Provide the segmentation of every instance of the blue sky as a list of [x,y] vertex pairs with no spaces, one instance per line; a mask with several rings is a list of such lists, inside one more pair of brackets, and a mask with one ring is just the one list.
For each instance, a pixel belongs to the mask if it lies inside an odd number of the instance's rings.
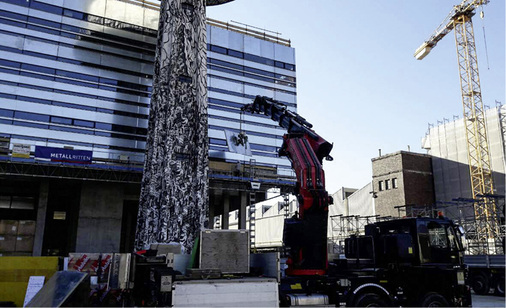
[[[371,159],[378,156],[378,148],[385,154],[410,149],[414,152],[427,153],[421,147],[421,139],[427,131],[429,123],[436,123],[444,118],[452,120],[454,115],[462,116],[462,105],[454,33],[447,34],[424,60],[418,61],[413,56],[414,52],[434,31],[460,0],[368,0],[354,1],[332,0],[236,0],[230,3],[207,8],[207,16],[222,21],[235,21],[281,33],[282,37],[290,39],[296,51],[298,112],[314,125],[314,129],[323,137],[334,144],[333,162],[324,161],[327,189],[332,194],[341,187],[361,188],[372,180]],[[480,19],[479,12],[473,19],[483,100],[486,105],[495,106],[495,100],[505,103],[505,0],[492,0],[484,8],[484,20]],[[487,52],[486,53],[483,26],[485,27]]]

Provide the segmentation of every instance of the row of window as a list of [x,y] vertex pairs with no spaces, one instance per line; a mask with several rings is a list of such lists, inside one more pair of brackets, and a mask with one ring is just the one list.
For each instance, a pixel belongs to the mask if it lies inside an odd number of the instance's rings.
[[[94,15],[69,9],[36,1],[36,0],[27,1],[17,0],[0,0],[0,1],[23,6],[30,7],[34,9],[43,11],[72,18],[123,30],[144,35],[155,38],[157,37],[157,30],[146,28],[141,26]],[[255,62],[295,71],[295,65],[247,53],[214,45],[208,44],[208,50]],[[153,44],[149,44],[150,48],[151,50],[153,48]],[[138,45],[138,41],[134,41],[134,45]],[[115,39],[119,39],[116,36]]]
[[136,40],[129,39],[101,32],[63,24],[47,20],[0,10],[0,23],[18,27],[37,31],[59,36],[96,43],[128,50],[149,55],[154,56],[156,45]]
[[293,64],[283,62],[264,57],[235,50],[215,45],[211,44],[207,44],[207,50],[234,57],[254,62],[267,65],[285,69],[295,71],[295,65]]
[[[252,150],[260,151],[264,151],[258,154],[259,155],[263,155],[266,153],[262,153],[264,152],[275,152],[277,153],[278,149],[277,147],[262,145],[263,144],[248,143]],[[209,138],[209,140],[210,144],[215,145],[226,146],[228,145],[226,140],[214,138]]]
[[279,84],[291,87],[295,87],[295,83],[291,82],[287,82],[285,81],[267,77],[259,75],[251,74],[243,71],[233,70],[235,69],[230,69],[219,66],[208,64],[207,67],[208,69],[212,69],[223,72],[235,75],[242,76],[267,82]]
[[3,84],[13,86],[26,88],[38,90],[43,91],[52,92],[69,95],[74,96],[107,101],[127,104],[137,106],[143,107],[147,107],[148,104],[139,103],[135,102],[118,99],[100,96],[94,95],[89,94],[81,92],[76,92],[56,89],[47,87],[37,86],[29,84],[19,83],[1,80],[0,79],[0,84]]
[[217,75],[208,73],[208,77],[211,77],[217,79],[235,83],[245,86],[245,85],[255,87],[272,91],[280,92],[292,95],[296,95],[296,91],[291,91],[280,89],[274,87],[261,85],[253,83],[243,81],[239,81],[235,79],[229,78],[222,76]]
[[[12,99],[18,99],[49,105],[53,105],[86,110],[125,115],[128,116],[133,116],[137,118],[147,118],[147,115],[133,113],[129,113],[102,108],[91,107],[77,104],[67,103],[23,96],[17,96],[10,94],[0,93],[1,97]],[[145,104],[139,103],[89,94],[85,93],[62,90],[28,84],[18,83],[2,80],[0,80],[0,84],[15,86],[49,92],[53,92],[75,96],[101,100],[110,101],[132,105],[146,107],[149,105]],[[212,105],[223,105],[227,107],[216,106],[216,109],[231,112],[239,112],[239,108],[243,105],[240,104],[217,99],[210,98],[209,101]],[[24,72],[20,72],[13,70],[0,68],[0,72],[15,74],[19,73],[21,75],[38,78],[46,79],[50,78],[48,76],[37,74]],[[79,82],[58,78],[50,77],[51,79],[52,80],[80,85]],[[238,82],[233,80],[229,81]],[[98,86],[101,88],[104,86]]]
[[[98,65],[88,63],[84,63],[80,61],[76,61],[79,63],[73,63],[77,60],[63,59],[60,57],[51,56],[43,54],[39,54],[38,56],[50,59],[63,61],[65,62],[82,65],[97,67]],[[251,75],[253,74],[244,73],[253,78],[263,80],[269,82],[275,82],[284,84],[290,86],[294,86],[294,83],[288,82],[281,80],[277,80],[270,78],[265,78],[261,76]],[[9,51],[17,52],[21,52],[27,54],[31,54],[32,52],[25,51],[21,51],[18,49],[5,47],[1,49],[6,49]],[[255,73],[263,73],[272,74],[272,73],[255,69],[254,68],[242,67],[246,70],[255,70]],[[278,74],[277,77],[282,78],[289,80],[294,78],[287,76]],[[125,85],[132,87],[135,87],[135,84],[126,83]],[[232,73],[239,74],[243,75],[243,72],[232,71]],[[66,45],[72,47],[74,46],[62,43],[58,43],[61,45]],[[111,88],[104,86],[103,85],[104,89],[111,90]],[[140,74],[144,77],[152,77],[144,74]],[[217,60],[209,59],[210,62],[219,61]],[[88,76],[80,77],[84,79],[90,78]],[[117,71],[117,69],[112,69],[108,67],[106,68],[108,69]],[[30,37],[33,39],[37,39],[42,40],[42,39]],[[220,64],[228,63],[223,61]],[[220,70],[224,69],[217,67],[215,67]],[[125,73],[133,73],[129,71]],[[137,86],[142,87],[141,84]],[[52,43],[56,42],[48,41]],[[226,72],[231,72],[230,70]],[[228,65],[232,65],[231,63]]]
[[[45,144],[49,143],[53,143],[62,144],[62,146],[69,145],[82,147],[97,148],[131,152],[144,153],[146,149],[142,148],[134,148],[109,145],[95,144],[75,141],[67,140],[56,139],[36,137],[32,136],[28,136],[12,134],[4,134],[0,133],[0,138],[7,138],[33,141],[45,143]],[[2,121],[0,118],[0,124]]]
[[[251,146],[252,149],[251,154],[254,155],[268,157],[275,158],[279,158],[279,155],[276,153],[269,153],[261,152],[253,150],[253,146]],[[227,146],[211,144],[209,146],[210,151],[211,150],[224,152],[228,151],[228,147]]]
[[[222,120],[229,122],[235,122],[239,123],[252,125],[259,126],[266,128],[279,128],[279,126],[274,124],[276,123],[272,121],[272,124],[266,124],[264,123],[251,121],[241,120],[239,116],[236,117],[238,118],[233,118],[215,115],[209,115],[209,118],[217,119]],[[252,116],[256,115],[260,117],[264,118],[264,116],[256,114],[251,114]]]
[[[216,59],[208,58],[208,64],[214,64],[219,66],[231,68],[235,70],[238,70],[242,72],[250,72],[258,75],[270,77],[263,80],[270,82],[275,82],[274,79],[288,83],[295,83],[295,77],[279,74],[272,72],[246,66]],[[248,74],[247,73],[247,77],[256,78],[254,77],[248,76],[252,74]]]
[[[123,58],[132,61],[149,64],[153,64],[153,60],[146,60],[128,56],[126,55],[122,55],[101,50],[98,45],[96,49],[80,46],[76,46],[69,44],[33,36],[27,35],[23,35],[18,33],[2,30],[0,30],[0,33],[8,35],[42,42],[54,45],[88,51],[95,52],[100,51],[100,54],[109,55],[119,58]],[[101,68],[117,72],[136,76],[144,78],[152,78],[152,75],[136,71],[132,71],[120,68],[110,67],[78,60],[53,56],[40,53],[37,53],[40,57],[55,60],[57,57],[59,61],[79,65],[81,65],[96,68]],[[29,54],[34,52],[27,51],[0,45],[1,50],[9,51],[15,53]],[[120,46],[117,48],[124,48]]]
[[99,112],[104,113],[124,116],[142,119],[148,119],[148,115],[142,114],[123,111],[109,109],[82,105],[75,104],[63,102],[54,101],[43,99],[37,98],[18,95],[9,94],[0,92],[0,98],[3,98],[17,100],[31,102],[48,105],[52,105],[70,108]]
[[[256,96],[255,95],[251,95],[240,92],[233,91],[221,88],[212,87],[208,87],[208,90],[213,92],[231,95],[234,96],[247,98],[253,100],[254,100]],[[296,104],[278,100],[279,102],[291,107],[296,107]],[[229,106],[232,107],[236,107],[234,106]]]
[[378,187],[379,191],[394,189],[398,188],[398,185],[397,178],[391,178],[393,179],[389,179],[383,180],[378,182]]
[[[79,133],[91,134],[109,137],[115,137],[113,134],[100,131],[87,130],[86,128],[133,134],[140,135],[140,136],[127,136],[129,137],[137,137],[132,140],[138,140],[145,141],[145,137],[147,133],[147,129],[145,128],[136,127],[98,122],[89,121],[78,119],[60,117],[22,111],[5,109],[0,108],[0,116],[2,117],[48,123],[52,123],[65,125],[69,126],[62,126],[51,127],[50,129],[60,130]],[[39,124],[28,122],[33,127],[46,129],[48,128],[46,124]],[[119,138],[131,139],[133,138],[127,138],[126,134]],[[79,129],[68,127],[71,126],[79,127]]]
[[[27,76],[46,80],[62,82],[88,87],[97,88],[109,91],[124,93],[144,97],[149,97],[152,90],[152,87],[112,79],[74,72],[62,70],[13,61],[0,59],[0,66],[4,66],[14,68],[18,70],[15,70],[0,68],[0,71],[13,74]],[[85,82],[68,79],[57,78],[53,76],[58,76],[82,80]],[[111,86],[124,87],[124,88],[111,87]],[[25,72],[32,71],[37,73]],[[20,69],[25,71],[18,71]]]
[[[110,70],[129,74],[136,75],[135,72],[130,71],[126,71],[122,69],[114,68],[70,59],[42,54],[24,50],[20,50],[16,48],[6,47],[0,45],[0,50],[3,50],[11,52],[21,53],[33,56],[45,58],[73,64]],[[109,79],[104,79],[101,80],[106,83],[115,83],[120,86],[143,87],[143,85],[138,85],[131,83]],[[246,97],[253,99],[254,96],[226,90],[213,88],[218,92]],[[267,87],[249,83],[248,84],[258,87],[265,88],[270,90],[288,92],[286,93],[294,94],[294,92],[285,91],[276,89],[271,87]],[[89,79],[93,76],[81,74],[83,75],[74,75],[83,79]],[[120,102],[128,104],[138,105],[140,103],[122,100]],[[146,75],[137,73],[137,75],[142,75],[139,77],[152,78],[152,75]],[[234,82],[239,82],[232,79],[221,77],[221,79],[225,79]],[[295,106],[293,103],[284,103],[290,106]],[[152,87],[146,87],[146,90],[150,91]],[[100,99],[111,100],[108,98],[102,98]],[[145,104],[140,104],[143,106],[148,106]]]
[[[97,122],[40,114],[16,110],[0,109],[0,117],[12,118],[10,119],[0,119],[0,123],[5,124],[16,125],[36,128],[87,134],[133,140],[146,141],[147,129],[144,128]],[[272,152],[276,152],[276,148],[262,145],[250,144],[253,150]],[[270,138],[279,136],[257,132],[245,131],[249,135],[253,135]],[[209,125],[209,128],[219,129],[221,130],[225,129],[239,133],[240,130]],[[226,140],[212,139],[212,144],[222,145],[226,145]],[[15,119],[46,123],[53,123],[58,125],[52,125],[14,120],[10,120]],[[103,131],[108,131],[132,134],[138,135],[136,136],[112,133]],[[222,118],[210,115],[210,118]]]
[[57,6],[44,3],[33,0],[29,1],[19,0],[0,0],[2,2],[28,7],[38,10],[86,21],[102,25],[148,36],[156,38],[157,36],[157,31],[152,29],[146,28],[141,26],[115,20],[77,11],[64,8]]
[[[282,140],[282,136],[278,135],[270,134],[256,131],[252,131],[246,130],[248,131],[242,130],[249,136],[256,136],[268,138],[273,139],[278,139]],[[228,127],[225,127],[217,125],[208,125],[208,128],[221,131],[225,131],[225,130],[233,132],[237,134],[241,132],[239,131],[241,130]]]

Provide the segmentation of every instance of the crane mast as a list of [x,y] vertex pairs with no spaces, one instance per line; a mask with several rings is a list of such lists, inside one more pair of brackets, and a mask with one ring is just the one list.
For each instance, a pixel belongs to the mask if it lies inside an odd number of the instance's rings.
[[[414,55],[417,60],[423,59],[440,40],[454,29],[463,108],[463,116],[467,143],[469,168],[471,183],[472,199],[478,199],[495,194],[490,159],[488,138],[481,91],[475,40],[472,19],[476,8],[487,4],[490,0],[465,0],[455,6],[443,22],[430,37],[416,50]],[[500,233],[499,223],[495,214],[495,204],[492,198],[484,198],[482,202],[475,202],[474,211],[476,222],[475,238],[478,246],[479,253],[494,253],[495,248],[493,244],[489,245],[489,239],[498,238]]]

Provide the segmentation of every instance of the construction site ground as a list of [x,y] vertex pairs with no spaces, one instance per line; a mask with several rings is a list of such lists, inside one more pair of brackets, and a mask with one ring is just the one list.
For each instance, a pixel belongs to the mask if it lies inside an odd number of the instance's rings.
[[504,307],[506,306],[505,299],[504,297],[497,296],[491,295],[493,294],[487,295],[478,295],[473,292],[472,295],[472,306],[475,307]]

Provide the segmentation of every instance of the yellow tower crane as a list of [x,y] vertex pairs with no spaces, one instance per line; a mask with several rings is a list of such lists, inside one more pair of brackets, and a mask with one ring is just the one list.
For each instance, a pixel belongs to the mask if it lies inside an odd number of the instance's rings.
[[474,207],[476,224],[475,239],[479,247],[479,253],[494,253],[495,248],[493,244],[490,244],[491,240],[499,238],[499,223],[495,213],[495,204],[492,198],[482,198],[494,194],[493,180],[490,161],[489,148],[478,70],[478,65],[472,20],[476,9],[487,4],[490,0],[463,0],[460,4],[455,6],[443,22],[430,37],[416,50],[414,55],[417,60],[423,59],[440,40],[454,29],[463,106],[463,112],[468,150],[468,156],[472,194],[473,199],[484,199],[480,202],[476,202]]

